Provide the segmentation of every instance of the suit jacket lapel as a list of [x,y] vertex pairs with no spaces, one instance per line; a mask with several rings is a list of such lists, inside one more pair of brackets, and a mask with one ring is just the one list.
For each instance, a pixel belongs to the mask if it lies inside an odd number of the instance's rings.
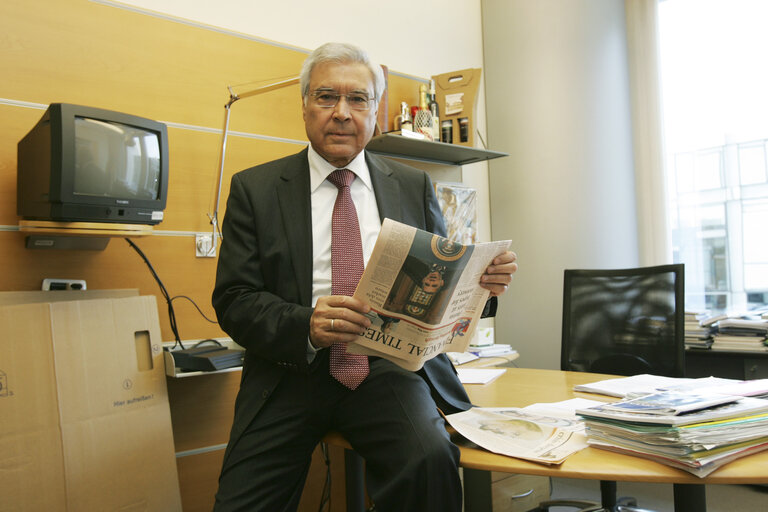
[[306,149],[295,155],[295,159],[288,159],[277,190],[280,212],[291,257],[295,267],[297,285],[300,291],[302,304],[307,306],[311,305],[312,283],[312,256],[311,209],[309,168]]
[[401,221],[400,204],[400,190],[398,181],[392,175],[392,171],[382,158],[366,153],[367,161],[377,203],[380,219],[383,223],[384,218],[389,218],[396,221]]

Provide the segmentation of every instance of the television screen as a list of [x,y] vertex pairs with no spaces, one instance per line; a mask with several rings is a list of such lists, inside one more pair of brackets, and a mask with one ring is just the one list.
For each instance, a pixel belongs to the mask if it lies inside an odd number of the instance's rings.
[[145,199],[158,199],[160,176],[160,142],[157,134],[146,130],[119,123],[81,117],[75,117],[75,167],[73,193],[79,195],[100,196],[118,199],[131,197]]
[[38,123],[18,142],[17,187],[17,213],[25,219],[65,222],[102,222],[156,224],[163,220],[167,196],[168,174],[168,138],[165,124],[150,119],[100,108],[53,102]]

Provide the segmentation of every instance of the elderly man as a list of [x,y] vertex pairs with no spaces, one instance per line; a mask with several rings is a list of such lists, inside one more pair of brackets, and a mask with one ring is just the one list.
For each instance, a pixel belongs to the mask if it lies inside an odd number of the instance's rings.
[[[233,177],[223,227],[223,237],[213,301],[222,328],[247,351],[230,440],[225,454],[216,501],[215,511],[284,511],[296,510],[315,446],[330,429],[340,432],[366,461],[366,484],[378,511],[444,512],[461,510],[461,487],[458,470],[459,449],[451,443],[438,409],[451,413],[471,406],[450,362],[443,354],[427,362],[419,372],[409,372],[385,359],[346,354],[345,347],[369,326],[368,305],[351,297],[385,217],[444,236],[445,228],[429,177],[424,172],[368,154],[363,150],[374,133],[378,105],[384,89],[383,73],[362,50],[347,44],[328,43],[309,55],[301,72],[302,111],[310,146],[297,154],[242,171]],[[517,267],[514,252],[498,256],[480,280],[494,297],[504,293]]]

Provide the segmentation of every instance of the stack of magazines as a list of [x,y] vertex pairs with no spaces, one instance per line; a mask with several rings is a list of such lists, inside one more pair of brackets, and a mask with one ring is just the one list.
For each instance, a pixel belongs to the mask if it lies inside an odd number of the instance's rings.
[[602,404],[577,410],[585,423],[589,446],[642,457],[685,470],[700,477],[704,477],[727,462],[768,448],[768,400],[756,398],[762,394],[751,387],[742,394],[751,396],[693,391],[689,389],[660,391],[633,398],[626,398],[618,402]]
[[716,330],[713,336],[713,341],[711,349],[715,350],[734,351],[768,351],[768,347],[766,344],[766,338],[768,335],[768,320],[747,318],[724,318],[715,323]]
[[685,348],[692,348],[709,349],[712,343],[712,331],[710,317],[707,312],[685,311],[684,338]]

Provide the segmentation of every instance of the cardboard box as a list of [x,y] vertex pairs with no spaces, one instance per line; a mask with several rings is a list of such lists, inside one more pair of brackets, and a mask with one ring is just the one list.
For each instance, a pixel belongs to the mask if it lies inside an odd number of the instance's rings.
[[181,506],[156,300],[154,296],[33,303],[0,306],[0,371],[2,375],[0,394],[0,506],[3,510],[92,511],[180,511]]
[[451,122],[452,143],[463,146],[474,147],[474,142],[476,129],[475,124],[475,111],[476,99],[481,77],[481,68],[471,68],[433,76],[432,78],[435,82],[435,92],[440,112],[441,134],[444,122]]

